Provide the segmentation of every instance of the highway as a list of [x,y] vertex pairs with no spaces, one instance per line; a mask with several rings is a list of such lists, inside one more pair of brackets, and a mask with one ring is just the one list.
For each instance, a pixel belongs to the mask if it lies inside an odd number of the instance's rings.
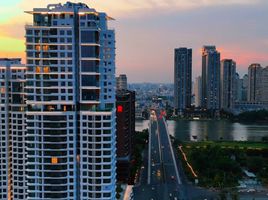
[[[134,188],[134,199],[141,200],[157,200],[170,199],[175,200],[182,199],[186,199],[183,194],[181,190],[181,179],[179,174],[178,169],[173,150],[167,130],[166,123],[163,116],[155,111],[152,111],[151,114],[149,128],[149,138],[148,157],[146,165],[147,176],[142,175],[143,179],[147,177],[147,184],[140,184],[139,186]],[[140,180],[144,183],[145,181]]]

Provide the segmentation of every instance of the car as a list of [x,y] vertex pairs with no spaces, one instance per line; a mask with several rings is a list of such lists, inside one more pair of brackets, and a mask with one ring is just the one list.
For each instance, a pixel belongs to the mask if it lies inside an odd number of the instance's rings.
[[250,189],[248,189],[247,192],[249,193],[256,192],[256,190],[252,188]]

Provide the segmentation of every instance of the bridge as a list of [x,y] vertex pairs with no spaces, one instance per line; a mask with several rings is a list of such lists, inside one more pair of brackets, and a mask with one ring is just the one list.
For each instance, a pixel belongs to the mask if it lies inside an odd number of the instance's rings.
[[184,194],[182,190],[182,182],[173,150],[164,116],[159,112],[153,110],[151,113],[149,127],[149,134],[148,155],[145,156],[144,162],[148,161],[143,168],[141,175],[140,185],[134,187],[134,200],[166,200],[170,199],[174,200],[183,199],[187,199]]

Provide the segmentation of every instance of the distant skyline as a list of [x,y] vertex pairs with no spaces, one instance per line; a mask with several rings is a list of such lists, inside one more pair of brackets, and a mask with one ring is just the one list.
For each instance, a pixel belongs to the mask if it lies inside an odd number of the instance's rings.
[[[217,49],[221,52],[221,59],[228,58],[234,59],[237,64],[237,70],[242,77],[247,71],[248,66],[252,63],[259,63],[263,66],[268,66],[268,28],[267,24],[268,14],[268,0],[262,0],[175,0],[95,0],[77,1],[72,2],[83,2],[96,9],[107,13],[115,19],[111,24],[116,29],[117,53],[116,61],[117,65],[117,74],[126,74],[130,83],[137,82],[156,82],[173,83],[174,55],[174,48],[187,47],[193,49],[193,79],[201,73],[201,49],[203,45],[216,45]],[[64,3],[67,1],[57,0],[10,0],[0,2],[0,57],[20,57],[25,58],[24,35],[24,24],[31,22],[31,16],[23,12],[27,10],[31,10],[35,7],[43,7],[50,3]]]

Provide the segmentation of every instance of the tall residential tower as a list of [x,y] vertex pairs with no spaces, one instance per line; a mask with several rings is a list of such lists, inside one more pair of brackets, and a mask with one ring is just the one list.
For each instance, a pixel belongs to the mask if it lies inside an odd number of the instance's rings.
[[34,200],[66,200],[115,199],[116,172],[115,99],[115,32],[107,27],[107,21],[112,18],[89,7],[85,4],[68,2],[64,4],[52,4],[44,8],[36,8],[25,13],[33,14],[33,25],[26,25],[27,81],[27,150],[28,200]]
[[233,108],[235,100],[236,94],[236,63],[231,59],[225,59],[221,61],[221,74],[220,79],[221,89],[221,108],[225,110],[229,110]]
[[251,64],[248,68],[248,98],[248,102],[259,102],[261,97],[261,78],[262,68],[260,64],[254,63],[255,64]]
[[220,109],[220,53],[217,51],[215,46],[204,46],[202,50],[202,100],[201,104],[203,109],[211,110],[212,111],[216,111]]
[[183,114],[183,113],[186,109],[191,107],[192,85],[192,49],[182,48],[177,48],[179,49],[175,49],[174,53],[174,104],[175,112],[179,114]]
[[25,99],[25,73],[26,67],[20,63],[20,59],[12,59],[4,58],[0,60],[0,118],[1,116],[0,125],[0,195],[0,199],[15,200],[23,200],[27,198],[26,187],[26,147],[25,143],[26,133],[26,121],[25,112],[26,108]]
[[194,88],[195,102],[195,107],[199,107],[201,106],[201,102],[202,88],[202,80],[201,76],[197,76],[199,77],[196,77],[194,84]]

